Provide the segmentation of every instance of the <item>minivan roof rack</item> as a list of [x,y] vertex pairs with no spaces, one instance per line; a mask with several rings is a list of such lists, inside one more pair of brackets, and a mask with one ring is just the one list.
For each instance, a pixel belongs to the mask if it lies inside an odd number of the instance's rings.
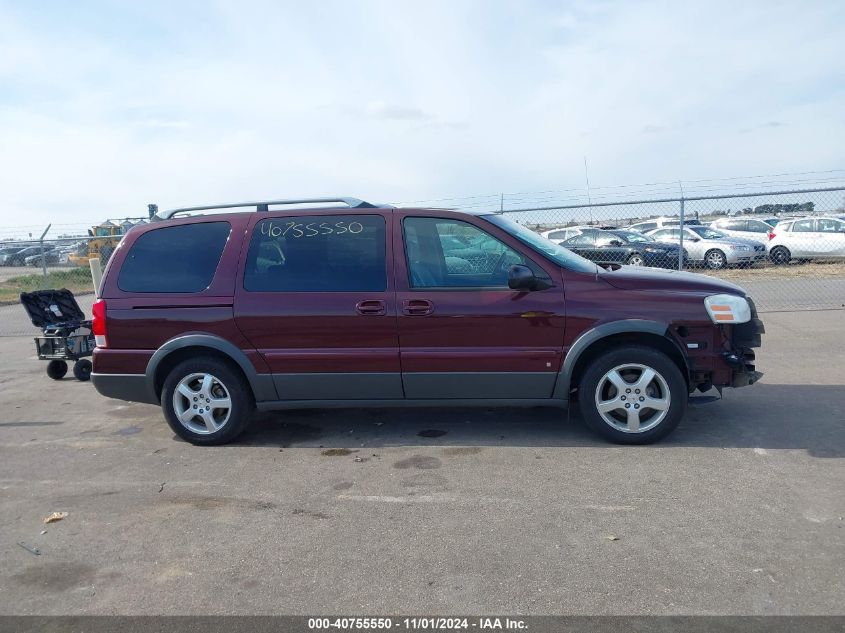
[[287,205],[321,203],[342,203],[351,208],[377,208],[377,205],[352,197],[329,197],[327,198],[311,198],[276,200],[256,201],[208,205],[173,209],[157,212],[153,219],[163,220],[169,219],[179,214],[199,211],[223,209],[236,209],[248,207],[255,207],[254,211],[267,212],[270,205]]

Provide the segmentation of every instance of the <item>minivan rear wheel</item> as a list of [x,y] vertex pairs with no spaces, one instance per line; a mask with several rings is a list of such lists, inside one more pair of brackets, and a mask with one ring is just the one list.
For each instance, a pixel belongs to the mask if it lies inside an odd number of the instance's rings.
[[195,445],[218,445],[227,443],[242,433],[249,424],[255,406],[250,388],[240,373],[225,361],[212,357],[200,357],[186,360],[176,365],[166,378],[162,389],[161,402],[165,417],[172,430],[180,437]]
[[660,440],[677,427],[686,411],[688,395],[687,384],[676,364],[662,352],[644,346],[626,346],[604,353],[591,362],[584,373],[579,385],[579,403],[584,420],[591,429],[613,442],[623,444],[647,444]]

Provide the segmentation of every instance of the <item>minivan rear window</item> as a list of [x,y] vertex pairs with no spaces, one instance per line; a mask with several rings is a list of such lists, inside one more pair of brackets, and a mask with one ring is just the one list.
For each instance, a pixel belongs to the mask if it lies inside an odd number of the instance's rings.
[[118,279],[118,286],[122,291],[149,293],[195,293],[203,291],[211,284],[231,229],[229,222],[205,222],[158,228],[142,234],[132,245],[121,267]]

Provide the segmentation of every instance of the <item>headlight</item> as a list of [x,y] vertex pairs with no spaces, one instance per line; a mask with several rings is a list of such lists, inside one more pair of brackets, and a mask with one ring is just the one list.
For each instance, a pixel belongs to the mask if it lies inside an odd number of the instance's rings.
[[717,324],[724,323],[745,323],[751,320],[751,310],[747,300],[743,297],[726,294],[710,295],[704,299],[704,303],[707,311],[712,321]]

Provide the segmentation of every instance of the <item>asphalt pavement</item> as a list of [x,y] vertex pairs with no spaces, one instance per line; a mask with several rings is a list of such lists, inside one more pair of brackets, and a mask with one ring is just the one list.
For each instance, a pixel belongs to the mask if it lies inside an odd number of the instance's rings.
[[[759,366],[767,375],[755,386],[727,392],[721,401],[695,407],[668,441],[649,447],[620,447],[602,443],[584,428],[577,413],[548,409],[312,410],[262,414],[239,442],[225,447],[197,448],[175,439],[156,407],[104,399],[87,382],[49,380],[26,337],[7,337],[0,340],[0,614],[442,614],[465,613],[538,614],[843,614],[845,557],[845,345],[842,311],[769,315]],[[42,523],[51,512],[68,512],[61,522]]]

